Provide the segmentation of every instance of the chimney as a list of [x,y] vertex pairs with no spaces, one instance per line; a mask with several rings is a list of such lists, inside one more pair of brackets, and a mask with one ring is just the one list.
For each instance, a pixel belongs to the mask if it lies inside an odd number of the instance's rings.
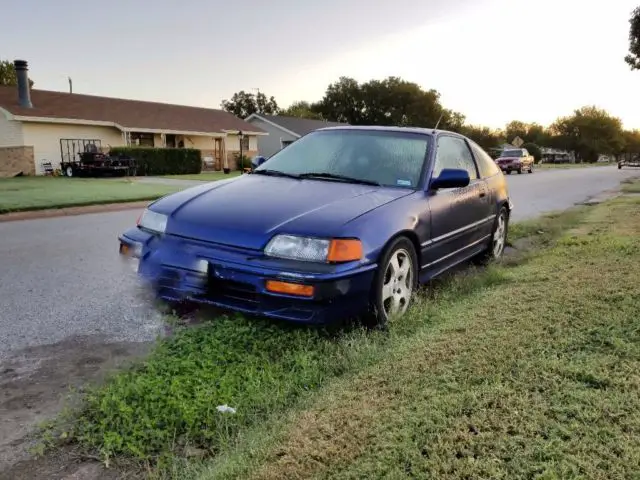
[[33,108],[30,96],[30,88],[28,74],[28,68],[27,61],[23,60],[15,60],[14,63],[15,68],[17,77],[19,102],[20,106],[27,108]]

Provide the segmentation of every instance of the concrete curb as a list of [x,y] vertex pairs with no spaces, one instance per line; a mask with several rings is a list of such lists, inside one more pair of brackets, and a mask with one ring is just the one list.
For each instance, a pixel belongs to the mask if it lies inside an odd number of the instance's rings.
[[58,208],[19,212],[13,212],[0,214],[0,222],[4,222],[48,218],[52,218],[64,216],[71,216],[95,213],[99,213],[112,212],[145,208],[152,200],[147,201],[143,201],[103,204],[84,206]]

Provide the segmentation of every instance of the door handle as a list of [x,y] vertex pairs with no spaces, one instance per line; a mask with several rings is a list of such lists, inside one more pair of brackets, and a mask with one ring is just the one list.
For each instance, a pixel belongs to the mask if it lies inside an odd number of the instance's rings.
[[479,193],[479,197],[482,198],[486,196],[486,192],[483,190]]

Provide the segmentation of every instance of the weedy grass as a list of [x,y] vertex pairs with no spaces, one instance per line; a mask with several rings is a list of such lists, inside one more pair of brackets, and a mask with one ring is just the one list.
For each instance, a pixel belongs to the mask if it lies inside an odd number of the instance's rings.
[[[512,234],[518,241],[527,237],[536,248],[522,256],[527,259],[484,268],[470,267],[432,283],[420,293],[407,318],[383,332],[348,326],[330,331],[234,317],[219,317],[190,328],[178,328],[173,336],[163,340],[145,361],[88,390],[81,409],[57,424],[52,438],[71,443],[104,459],[132,459],[153,465],[154,476],[170,478],[397,478],[411,476],[422,478],[627,478],[640,469],[640,329],[637,320],[640,303],[637,274],[640,269],[640,198],[624,196],[600,205],[580,208],[512,227]],[[223,403],[236,409],[236,413],[221,413],[215,408]]]

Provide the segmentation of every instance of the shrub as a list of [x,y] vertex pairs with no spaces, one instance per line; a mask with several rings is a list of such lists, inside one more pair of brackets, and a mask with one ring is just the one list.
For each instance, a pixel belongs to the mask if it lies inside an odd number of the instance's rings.
[[533,143],[526,143],[521,147],[527,149],[528,152],[534,157],[534,161],[537,165],[540,161],[542,157],[542,152],[539,146]]
[[130,147],[112,147],[110,150],[110,155],[124,155],[132,157],[136,160],[137,168],[137,175],[163,175],[186,174],[197,174],[201,173],[202,167],[201,151],[197,149],[177,148]]

